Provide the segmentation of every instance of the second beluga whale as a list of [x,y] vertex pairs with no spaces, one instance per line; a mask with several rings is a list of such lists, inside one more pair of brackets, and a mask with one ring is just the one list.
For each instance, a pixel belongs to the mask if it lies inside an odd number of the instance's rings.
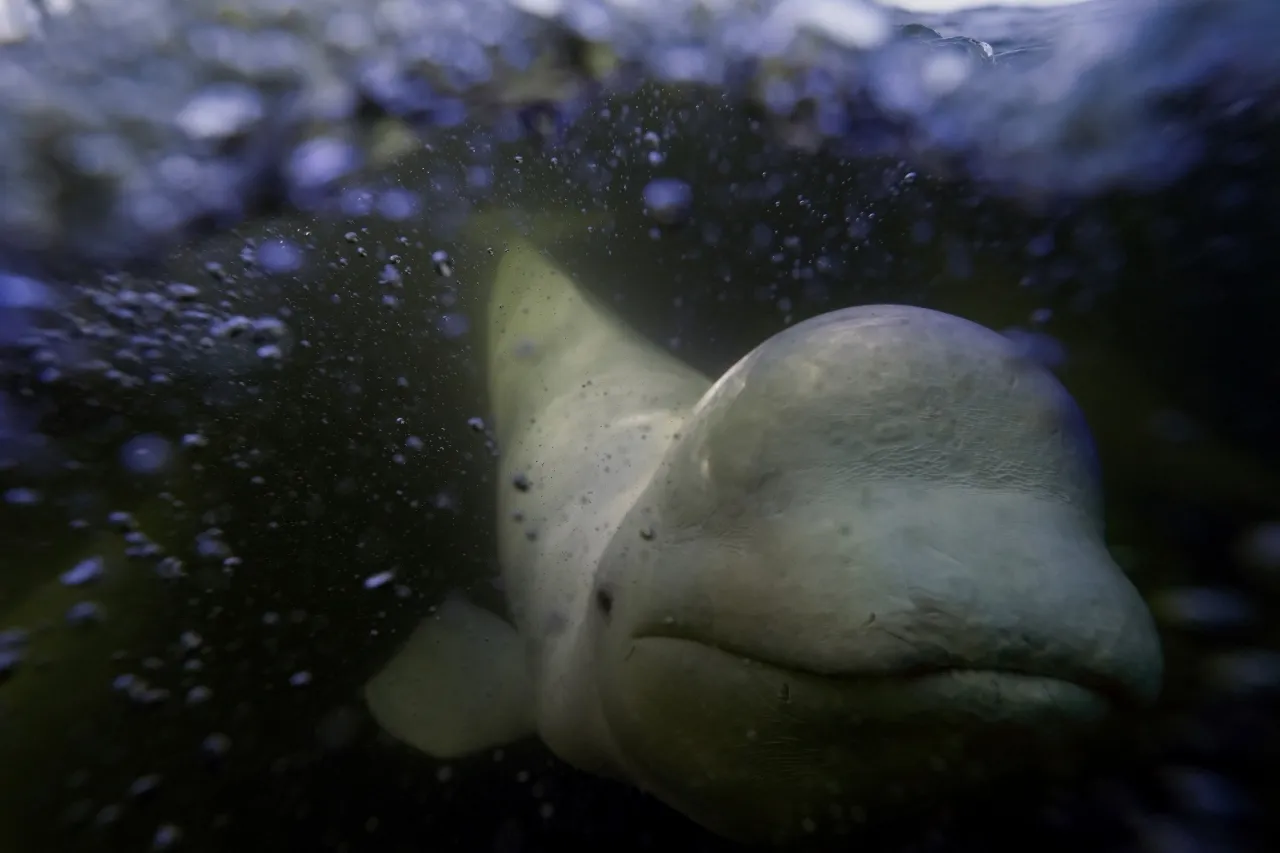
[[1092,729],[1117,709],[1150,702],[1161,687],[1162,653],[1150,612],[1103,544],[1099,474],[1088,429],[1066,389],[1004,337],[967,320],[915,306],[876,305],[835,311],[788,328],[755,348],[714,383],[637,334],[591,297],[536,244],[509,231],[488,243],[501,253],[488,306],[488,387],[500,450],[498,549],[510,620],[452,596],[422,622],[398,654],[366,686],[367,705],[386,732],[436,758],[456,758],[536,734],[562,759],[589,772],[629,781],[718,833],[743,841],[773,843],[844,831],[867,815],[972,785],[974,774],[1018,769]]

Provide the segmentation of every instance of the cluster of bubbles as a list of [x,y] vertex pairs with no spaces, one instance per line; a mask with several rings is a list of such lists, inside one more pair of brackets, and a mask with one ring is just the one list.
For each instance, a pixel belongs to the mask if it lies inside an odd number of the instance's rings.
[[1010,16],[993,44],[897,25],[904,16],[860,0],[767,0],[761,3],[604,0],[368,0],[354,5],[336,0],[81,0],[69,13],[45,19],[36,34],[0,52],[0,253],[15,262],[117,261],[153,255],[174,239],[284,206],[318,210],[344,179],[387,161],[379,146],[393,127],[428,131],[491,118],[501,121],[528,107],[569,116],[585,95],[641,79],[704,89],[760,104],[774,121],[766,129],[785,142],[892,148],[968,158],[971,171],[1016,186],[1050,192],[1093,193],[1115,186],[1167,182],[1196,160],[1203,111],[1178,114],[1177,100],[1205,92],[1220,115],[1265,108],[1280,78],[1272,35],[1280,24],[1280,8],[1267,0],[1091,3],[1077,15],[1059,15],[1052,49],[1028,51],[1017,46],[1023,18]]

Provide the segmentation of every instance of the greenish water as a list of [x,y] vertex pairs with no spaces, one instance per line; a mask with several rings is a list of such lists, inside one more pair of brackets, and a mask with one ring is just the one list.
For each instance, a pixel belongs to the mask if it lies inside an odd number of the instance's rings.
[[[591,104],[571,131],[476,152],[465,129],[436,136],[434,150],[412,155],[367,186],[429,188],[413,217],[259,218],[234,233],[191,244],[138,279],[91,279],[57,314],[118,329],[115,338],[70,337],[56,382],[36,370],[6,371],[5,418],[37,417],[41,443],[4,436],[13,464],[0,471],[0,628],[29,631],[20,660],[0,684],[0,850],[33,850],[549,850],[587,843],[619,849],[734,849],[643,794],[569,769],[532,741],[460,761],[436,762],[380,737],[358,693],[432,604],[457,587],[498,608],[494,456],[471,419],[492,419],[484,385],[484,313],[493,258],[456,240],[478,173],[490,181],[484,204],[558,216],[573,210],[591,225],[550,247],[576,279],[645,335],[712,377],[781,328],[841,307],[885,301],[934,307],[1016,335],[1051,365],[1082,407],[1094,432],[1105,481],[1107,542],[1157,616],[1167,660],[1161,705],[1102,743],[1077,777],[1003,790],[928,818],[867,830],[870,849],[978,850],[1009,842],[1048,849],[1263,850],[1275,829],[1277,730],[1280,461],[1274,361],[1276,174],[1270,151],[1267,126],[1225,132],[1199,170],[1149,195],[1112,193],[1074,203],[1004,199],[922,162],[783,150],[758,133],[758,113],[742,105],[644,90],[629,98]],[[252,331],[253,346],[155,344],[145,310],[124,318],[125,290],[163,292],[184,305],[164,316],[180,327],[184,310],[278,321]],[[659,228],[639,200],[652,179],[678,175],[691,186],[693,205],[682,228]],[[107,574],[99,584],[60,584],[59,575],[96,556]],[[71,367],[84,352],[141,381]],[[184,564],[180,574],[157,553],[125,556],[152,541]],[[86,601],[102,609],[72,626],[67,614]],[[131,512],[142,535],[129,539],[116,511]],[[173,298],[172,281],[195,285],[198,295]],[[299,264],[270,261],[272,251],[298,252]]]

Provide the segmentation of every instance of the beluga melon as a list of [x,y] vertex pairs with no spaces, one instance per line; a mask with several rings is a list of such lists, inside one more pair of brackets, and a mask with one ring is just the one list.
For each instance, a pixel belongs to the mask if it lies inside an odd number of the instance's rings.
[[1150,611],[1104,546],[1098,465],[1088,427],[1066,389],[1006,337],[966,320],[920,307],[873,305],[838,310],[794,325],[759,345],[713,382],[627,327],[530,239],[509,233],[491,243],[500,255],[488,304],[488,386],[500,450],[498,548],[509,619],[452,596],[422,622],[399,652],[365,687],[366,703],[387,733],[438,759],[453,759],[536,734],[562,759],[589,772],[629,781],[717,833],[745,842],[780,843],[846,831],[860,819],[969,788],[978,772],[994,778],[1088,734],[1117,711],[1153,701],[1162,683],[1162,653]]

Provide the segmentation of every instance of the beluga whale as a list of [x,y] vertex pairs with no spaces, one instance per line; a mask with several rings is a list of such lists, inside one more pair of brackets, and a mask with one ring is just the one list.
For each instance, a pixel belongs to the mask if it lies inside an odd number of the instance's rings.
[[1152,616],[1104,544],[1100,475],[1090,433],[1079,408],[1056,378],[1003,335],[959,317],[920,307],[875,304],[835,311],[793,325],[758,345],[714,382],[628,327],[533,240],[511,229],[488,244],[499,257],[487,306],[487,382],[499,451],[497,543],[507,614],[493,613],[455,594],[433,609],[363,692],[370,711],[386,733],[436,759],[456,759],[535,735],[569,765],[636,785],[715,833],[746,843],[783,844],[847,833],[871,817],[974,788],[975,781],[1025,769],[1052,750],[1075,744],[1120,712],[1153,702],[1161,688],[1162,653]]

